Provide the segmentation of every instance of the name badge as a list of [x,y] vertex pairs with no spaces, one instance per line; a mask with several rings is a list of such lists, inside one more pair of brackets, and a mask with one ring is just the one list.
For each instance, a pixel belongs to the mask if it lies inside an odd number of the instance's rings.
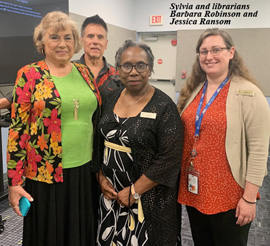
[[156,119],[156,113],[146,112],[141,112],[140,115],[140,117],[144,118],[155,119]]
[[238,95],[249,96],[253,97],[254,95],[254,91],[252,90],[239,90],[235,93]]
[[199,177],[197,175],[190,173],[188,175],[188,191],[194,194],[198,194],[199,190],[198,183]]
[[188,187],[187,187],[189,192],[190,192],[197,195],[199,192],[199,172],[194,169],[194,165],[193,161],[190,161],[190,164],[187,170]]

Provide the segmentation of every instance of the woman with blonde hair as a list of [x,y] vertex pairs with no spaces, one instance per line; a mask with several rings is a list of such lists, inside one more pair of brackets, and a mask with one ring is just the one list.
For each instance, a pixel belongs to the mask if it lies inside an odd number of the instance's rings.
[[267,163],[270,128],[270,113],[269,106],[263,94],[255,84],[254,80],[243,63],[230,36],[226,31],[218,29],[208,29],[201,34],[196,47],[197,56],[190,76],[181,91],[178,106],[184,126],[184,145],[178,202],[186,206],[191,226],[192,234],[195,246],[238,246],[247,245],[248,234],[251,223],[255,217],[257,200],[259,196],[258,191],[267,172]]
[[85,246],[95,245],[97,212],[95,203],[97,198],[93,196],[96,166],[93,162],[95,150],[95,128],[99,115],[100,95],[94,84],[92,75],[86,66],[70,62],[74,54],[80,50],[79,37],[75,22],[67,15],[59,11],[54,11],[47,14],[35,29],[34,34],[34,42],[38,52],[44,55],[45,59],[25,66],[19,70],[13,91],[12,116],[12,122],[9,130],[8,143],[8,163],[9,197],[10,205],[18,215],[22,216],[19,206],[19,201],[23,196],[32,203],[28,214],[24,217],[23,246],[72,246],[76,245]]

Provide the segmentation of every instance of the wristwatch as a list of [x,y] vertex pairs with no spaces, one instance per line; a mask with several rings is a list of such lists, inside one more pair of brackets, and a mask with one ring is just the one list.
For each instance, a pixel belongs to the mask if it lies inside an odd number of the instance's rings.
[[137,193],[136,192],[133,183],[131,186],[131,193],[134,199],[136,200],[140,199],[141,196]]

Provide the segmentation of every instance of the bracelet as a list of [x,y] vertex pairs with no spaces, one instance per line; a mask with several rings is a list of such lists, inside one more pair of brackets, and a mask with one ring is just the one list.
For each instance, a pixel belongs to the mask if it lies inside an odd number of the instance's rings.
[[242,195],[242,198],[246,203],[251,204],[256,204],[256,200],[255,202],[253,202],[246,200]]

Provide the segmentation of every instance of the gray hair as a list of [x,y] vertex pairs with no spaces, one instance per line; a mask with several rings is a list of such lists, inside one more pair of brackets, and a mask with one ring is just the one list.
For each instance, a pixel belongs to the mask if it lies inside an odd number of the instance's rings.
[[148,45],[142,43],[136,42],[135,42],[132,40],[126,40],[123,45],[123,46],[118,49],[115,56],[115,67],[118,69],[120,65],[120,62],[122,53],[130,47],[139,47],[144,50],[147,56],[148,60],[148,64],[151,73],[153,72],[154,60],[154,56],[151,49]]

